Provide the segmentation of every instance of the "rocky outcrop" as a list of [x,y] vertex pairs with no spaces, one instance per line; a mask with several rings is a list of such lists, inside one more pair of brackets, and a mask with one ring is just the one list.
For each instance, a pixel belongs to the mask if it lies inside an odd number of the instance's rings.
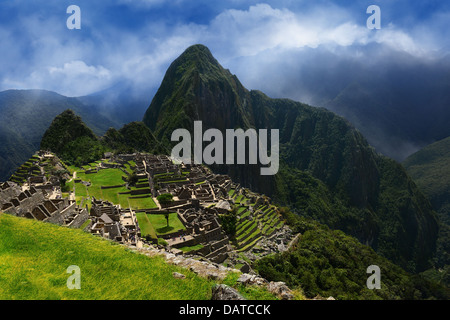
[[[210,279],[219,281],[223,280],[232,272],[237,273],[241,273],[239,270],[226,267],[218,264],[205,261],[201,261],[190,258],[183,257],[182,255],[176,255],[167,251],[153,247],[142,248],[138,249],[133,246],[127,246],[133,251],[150,257],[157,256],[163,256],[168,263],[188,269],[200,276]],[[238,278],[237,283],[247,286],[257,286],[266,288],[270,292],[282,300],[290,300],[294,299],[294,295],[284,282],[270,282],[258,275],[246,273],[242,273]],[[212,300],[245,300],[235,289],[223,284],[213,287]],[[185,279],[185,275],[174,271],[173,276],[179,279]]]
[[239,292],[232,288],[224,284],[218,284],[213,287],[212,292],[212,296],[211,300],[247,300],[239,294]]
[[272,282],[274,281],[269,282],[265,279],[261,277],[254,275],[244,273],[238,278],[237,282],[246,285],[256,285],[261,287],[265,287],[269,292],[275,295],[282,300],[291,300],[295,298],[292,292],[287,286],[284,282]]

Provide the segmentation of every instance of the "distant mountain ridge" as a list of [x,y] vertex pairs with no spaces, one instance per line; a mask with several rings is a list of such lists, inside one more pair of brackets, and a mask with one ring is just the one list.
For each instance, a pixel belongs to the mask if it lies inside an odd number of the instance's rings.
[[[437,267],[440,269],[447,265],[446,269],[450,270],[450,176],[450,137],[444,139],[429,145],[408,157],[403,163],[408,172],[417,184],[429,198],[440,219],[441,224],[438,241]],[[450,280],[446,279],[448,284]]]
[[[434,253],[438,227],[436,217],[430,204],[408,176],[402,166],[389,159],[378,155],[361,134],[342,118],[322,108],[316,108],[287,99],[272,99],[258,91],[245,89],[236,77],[222,67],[204,45],[196,45],[190,47],[173,62],[168,69],[162,83],[144,117],[143,121],[166,146],[174,145],[170,141],[171,132],[178,128],[185,128],[192,131],[194,120],[202,120],[204,129],[213,128],[223,130],[233,128],[259,128],[280,130],[280,155],[281,171],[274,177],[260,177],[257,166],[214,166],[215,170],[228,174],[235,180],[250,188],[273,197],[276,201],[290,205],[301,215],[308,216],[355,236],[363,243],[368,243],[380,253],[397,263],[412,270],[423,270]],[[317,199],[318,187],[321,191],[323,201]]]
[[[406,157],[432,142],[441,140],[450,135],[450,113],[448,107],[450,103],[450,83],[447,76],[450,71],[450,56],[429,58],[430,60],[415,57],[406,53],[392,52],[390,61],[380,62],[371,66],[365,66],[364,62],[354,63],[349,79],[342,81],[343,89],[321,105],[341,115],[353,123],[376,148],[380,152],[399,161],[404,161]],[[339,78],[339,73],[334,71],[327,83],[331,83]],[[382,47],[375,46],[372,50],[376,52],[383,51]]]
[[408,157],[403,163],[408,172],[425,193],[430,197],[430,200],[437,210],[441,212],[445,217],[446,222],[450,225],[450,143],[450,137],[444,139],[427,146],[419,151]]
[[44,133],[56,116],[67,109],[71,109],[81,116],[88,126],[98,135],[102,135],[108,128],[117,126],[119,125],[106,118],[97,112],[95,108],[86,106],[76,98],[69,98],[53,92],[42,90],[7,90],[0,93],[0,141],[2,141],[0,148],[0,180],[3,181],[7,180],[17,167],[27,160],[35,151],[39,149],[41,139]]

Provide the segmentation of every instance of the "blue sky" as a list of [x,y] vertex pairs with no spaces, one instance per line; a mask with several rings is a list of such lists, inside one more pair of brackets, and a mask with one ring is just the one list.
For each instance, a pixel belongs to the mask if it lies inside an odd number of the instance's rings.
[[[268,90],[271,94],[281,96],[285,91],[279,83],[287,63],[300,70],[306,54],[329,52],[336,56],[352,59],[369,59],[367,51],[374,44],[424,60],[436,59],[450,53],[449,35],[450,1],[373,0],[365,1],[290,0],[264,1],[230,0],[226,1],[160,0],[75,1],[55,0],[5,0],[0,2],[0,49],[2,60],[0,67],[0,90],[37,88],[55,91],[68,96],[81,96],[105,89],[121,81],[131,82],[138,88],[149,88],[149,92],[158,87],[169,64],[191,44],[200,43],[207,45],[222,65],[238,76],[247,88]],[[366,28],[367,7],[373,4],[380,6],[382,30],[370,30]],[[73,3],[81,8],[81,30],[68,30],[66,8]],[[273,76],[269,77],[260,70],[271,70]],[[387,59],[390,57],[380,54],[378,59]],[[374,64],[372,51],[370,58]]]

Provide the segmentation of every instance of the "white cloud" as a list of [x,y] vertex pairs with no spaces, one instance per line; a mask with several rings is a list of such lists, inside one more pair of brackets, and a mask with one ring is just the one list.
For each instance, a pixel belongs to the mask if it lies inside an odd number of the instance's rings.
[[110,80],[111,76],[110,72],[102,66],[94,67],[96,66],[88,66],[85,62],[77,60],[78,61],[72,61],[65,63],[63,67],[49,67],[48,71],[51,76],[74,77],[94,77],[100,79]]
[[[88,94],[107,87],[117,81],[128,80],[139,86],[153,88],[159,86],[167,66],[189,45],[200,43],[207,45],[220,62],[244,79],[258,77],[263,66],[280,64],[288,52],[292,63],[299,63],[301,48],[327,47],[331,52],[336,48],[379,43],[417,55],[427,51],[417,43],[412,35],[392,25],[387,26],[377,31],[367,29],[364,21],[355,21],[355,17],[347,10],[336,5],[321,4],[303,11],[284,8],[275,8],[267,4],[256,4],[243,10],[226,9],[206,24],[185,23],[174,21],[149,20],[145,26],[132,30],[121,30],[112,22],[99,21],[95,23],[95,14],[83,20],[92,22],[81,30],[86,33],[86,37],[75,37],[76,33],[68,34],[65,28],[65,13],[60,17],[42,18],[41,13],[36,13],[18,21],[21,31],[18,46],[14,46],[13,36],[8,32],[0,30],[1,39],[0,50],[8,55],[8,64],[15,67],[2,66],[1,90],[15,87],[43,88],[72,96]],[[131,5],[162,5],[166,0],[142,0],[136,1],[120,0]],[[242,68],[242,63],[235,63],[236,59],[253,59],[252,64],[260,68]],[[24,55],[25,45],[30,51]],[[82,9],[87,14],[91,11]]]
[[3,87],[26,88],[43,88],[54,91],[67,96],[79,96],[105,89],[109,85],[111,85],[112,75],[110,71],[102,66],[90,66],[81,60],[66,62],[63,66],[50,66],[33,71],[28,77],[21,81],[10,79],[5,79],[2,84]]
[[288,49],[307,47],[316,48],[321,45],[338,46],[350,46],[356,44],[364,45],[373,42],[386,44],[393,48],[413,54],[421,53],[420,47],[409,34],[391,25],[380,30],[369,30],[365,24],[354,22],[354,17],[344,10],[335,6],[316,7],[313,11],[295,13],[287,9],[279,9],[273,8],[267,4],[258,4],[246,10],[237,10],[233,9],[227,10],[218,15],[210,24],[207,31],[207,39],[211,41],[219,51],[226,51],[228,55],[239,56],[251,56],[276,47]]

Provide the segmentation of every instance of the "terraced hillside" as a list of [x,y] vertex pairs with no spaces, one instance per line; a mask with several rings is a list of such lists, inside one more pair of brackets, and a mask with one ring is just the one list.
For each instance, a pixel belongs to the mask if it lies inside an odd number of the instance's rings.
[[234,200],[237,207],[237,215],[236,232],[234,236],[234,245],[237,252],[248,251],[258,244],[259,240],[270,238],[272,236],[284,226],[284,221],[277,208],[269,203],[252,203],[252,200],[234,189],[230,189],[229,196]]
[[41,176],[49,179],[51,175],[57,173],[58,170],[62,172],[68,169],[63,162],[59,160],[55,162],[50,158],[45,157],[41,157],[36,154],[31,157],[17,169],[9,179],[11,181],[20,184],[26,183],[29,178]]

